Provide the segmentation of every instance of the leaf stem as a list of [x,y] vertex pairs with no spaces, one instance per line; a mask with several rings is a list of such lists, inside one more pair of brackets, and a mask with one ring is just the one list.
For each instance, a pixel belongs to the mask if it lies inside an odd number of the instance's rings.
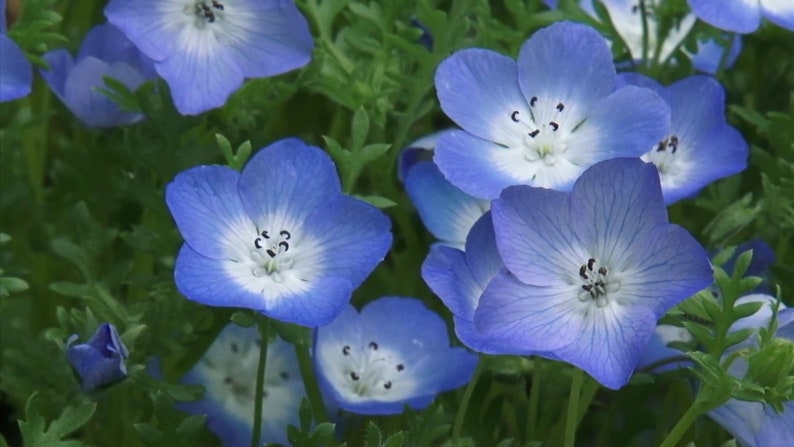
[[312,362],[308,346],[296,344],[295,349],[302,378],[315,420],[317,424],[327,422],[328,418],[320,389],[315,376]]
[[578,415],[579,411],[579,401],[584,375],[583,371],[579,368],[575,368],[573,373],[567,412],[566,417],[564,444],[565,447],[574,447],[575,437],[579,419]]
[[474,389],[482,369],[482,362],[479,362],[477,367],[465,390],[463,397],[457,412],[453,428],[452,439],[453,444],[457,444],[462,430],[463,421]]
[[526,441],[529,442],[534,439],[537,429],[537,417],[539,402],[541,382],[542,360],[540,357],[533,357],[533,368],[530,392],[529,401],[529,406],[527,420],[527,430]]
[[266,371],[266,362],[267,356],[270,321],[268,317],[257,315],[257,325],[261,339],[256,381],[254,413],[253,418],[253,432],[250,447],[257,447],[260,445],[262,422],[262,416],[265,375]]
[[705,408],[704,401],[698,396],[693,403],[685,413],[660,445],[660,447],[673,447],[677,445],[679,441],[694,422],[703,412]]

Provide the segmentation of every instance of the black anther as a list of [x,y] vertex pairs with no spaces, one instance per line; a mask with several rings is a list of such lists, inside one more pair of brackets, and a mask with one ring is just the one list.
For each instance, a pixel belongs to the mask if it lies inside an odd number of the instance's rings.
[[224,378],[224,384],[228,384],[227,385],[232,383],[232,378],[229,376],[228,376]]
[[284,371],[281,371],[279,375],[281,379],[285,381],[289,379],[289,375],[288,372]]
[[280,234],[280,236],[284,237],[285,240],[289,240],[291,238],[291,234],[289,231],[285,230],[281,230],[279,234]]
[[373,349],[374,350],[378,350],[379,346],[376,342],[372,341],[369,344],[369,348]]
[[530,135],[533,139],[534,138],[541,132],[539,131],[541,130],[537,129],[529,133],[529,137]]
[[564,104],[560,102],[560,103],[557,104],[556,109],[560,112],[562,112],[564,109]]
[[593,289],[593,285],[591,284],[587,284],[589,285],[583,285],[581,286],[583,290],[589,292]]
[[535,96],[533,96],[530,100],[530,106],[534,107],[536,102],[538,98]]
[[271,249],[267,249],[266,252],[271,258],[275,258],[276,257],[276,253]]
[[219,10],[224,10],[224,5],[218,1],[216,0],[212,0],[211,3],[211,5],[215,8]]
[[588,279],[588,277],[586,274],[586,267],[587,266],[583,265],[580,267],[579,274],[583,279]]
[[392,385],[393,384],[389,381],[388,380],[385,384],[384,382],[384,388],[387,389],[391,389]]
[[254,244],[257,249],[261,249],[262,247],[261,242],[260,244],[261,240],[260,238],[256,238]]
[[237,353],[239,350],[239,345],[238,347],[237,343],[231,343],[230,348],[233,353]]
[[594,258],[590,258],[587,263],[587,266],[588,270],[593,271],[593,267],[596,261]]
[[666,140],[664,140],[658,143],[656,151],[659,152],[664,151],[666,147]]
[[268,231],[264,230],[266,231],[262,231],[261,236],[266,239],[269,239],[270,237],[268,233]]
[[360,377],[356,372],[351,372],[350,375],[351,379],[355,381],[357,381],[361,378]]
[[519,122],[518,115],[519,115],[519,111],[516,110],[511,113],[511,117],[512,121],[517,122]]
[[404,370],[404,366],[403,364],[400,364],[396,365],[397,372],[398,371],[402,371]]
[[607,268],[602,266],[598,269],[598,273],[605,276],[607,273]]
[[557,131],[559,127],[559,125],[555,122],[551,121],[550,123],[549,121],[550,126],[552,127],[553,131]]
[[288,251],[289,247],[289,244],[285,241],[283,241],[279,243],[278,246],[284,249],[285,252]]
[[344,346],[342,351],[344,356],[348,356],[350,352],[350,346],[346,345],[347,346]]

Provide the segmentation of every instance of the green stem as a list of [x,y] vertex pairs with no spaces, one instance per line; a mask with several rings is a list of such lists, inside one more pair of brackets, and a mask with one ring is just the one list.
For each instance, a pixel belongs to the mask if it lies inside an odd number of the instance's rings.
[[326,411],[319,386],[315,376],[311,357],[307,346],[295,344],[295,349],[301,374],[314,417],[317,424],[323,423],[328,421],[328,417]]
[[534,365],[531,384],[529,400],[529,407],[527,419],[527,442],[528,442],[534,439],[537,429],[537,418],[539,403],[541,381],[542,359],[536,356],[533,360]]
[[482,362],[479,362],[477,367],[465,390],[463,397],[457,412],[454,424],[452,436],[453,444],[456,444],[460,436],[466,411],[482,368]]
[[251,447],[257,447],[260,443],[262,423],[262,414],[264,387],[266,368],[266,361],[267,357],[270,320],[266,317],[257,315],[258,330],[261,338],[259,359],[257,371],[255,394],[255,401],[253,421],[253,432],[251,442]]
[[566,418],[564,442],[564,446],[569,447],[574,447],[577,426],[578,426],[579,401],[583,380],[584,373],[580,368],[574,368]]
[[673,447],[677,445],[679,441],[694,422],[703,412],[706,407],[698,395],[693,403],[660,445],[660,447]]

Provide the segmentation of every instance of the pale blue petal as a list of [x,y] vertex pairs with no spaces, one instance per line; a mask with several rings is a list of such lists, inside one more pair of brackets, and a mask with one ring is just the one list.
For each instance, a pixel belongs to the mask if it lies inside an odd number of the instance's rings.
[[433,395],[460,387],[469,382],[475,370],[478,360],[478,356],[469,352],[463,348],[455,347],[441,350],[431,355],[427,355],[415,366],[416,374],[421,380],[418,387],[427,393]]
[[551,190],[521,186],[507,188],[500,198],[493,202],[492,216],[498,249],[506,267],[522,282],[536,286],[557,286],[563,283],[563,278],[576,274],[582,262],[586,261],[591,256],[582,250],[581,242],[576,239],[571,226],[572,217],[569,213],[569,200],[570,194]]
[[68,75],[74,66],[74,62],[71,55],[64,48],[44,53],[43,58],[49,66],[49,71],[41,69],[40,73],[54,94],[66,105],[65,94],[65,83]]
[[[610,51],[603,37],[591,27],[571,22],[558,22],[534,33],[522,47],[518,57],[518,81],[525,98],[554,98],[554,101],[576,104],[578,109],[583,111],[591,107],[598,101],[611,93],[615,80],[616,74]],[[478,102],[471,102],[474,107]]]
[[487,201],[469,196],[448,182],[434,164],[430,162],[421,162],[410,169],[405,180],[405,188],[427,229],[438,239],[443,243],[461,249],[468,233],[474,223],[490,206]]
[[510,149],[491,142],[473,136],[463,131],[453,131],[439,138],[434,157],[434,161],[449,182],[471,196],[486,199],[493,199],[498,197],[503,188],[517,184],[524,184],[530,181],[530,176],[525,176],[516,170],[527,164],[520,150]]
[[277,75],[306,65],[310,60],[313,47],[313,43],[307,22],[292,0],[276,0],[272,1],[249,1],[246,5],[246,13],[258,18],[254,20],[241,22],[241,27],[236,31],[246,35],[246,39],[233,46],[232,57],[245,77],[263,77]]
[[636,253],[635,244],[644,245],[650,231],[658,226],[668,222],[657,171],[653,164],[643,162],[638,159],[615,159],[598,163],[587,170],[576,182],[571,199],[570,214],[574,231],[589,253],[607,257],[604,261],[607,265],[626,256],[627,252]]
[[398,159],[398,176],[400,181],[403,182],[408,172],[413,166],[422,161],[431,161],[433,156],[435,147],[438,140],[441,136],[455,130],[453,129],[446,129],[420,138],[411,143],[405,148],[401,152]]
[[87,57],[91,56],[104,61],[111,65],[116,62],[122,62],[138,70],[144,78],[149,79],[156,76],[153,62],[139,51],[137,47],[117,28],[108,22],[94,27],[88,32],[83,41],[76,58],[79,61]]
[[33,76],[32,68],[30,63],[15,42],[5,35],[0,35],[0,56],[2,59],[0,66],[0,102],[14,100],[25,96],[30,93]]
[[724,44],[720,44],[713,37],[706,40],[698,40],[697,51],[692,56],[692,63],[696,70],[711,74],[716,74],[727,45],[730,44],[730,52],[725,63],[724,68],[728,68],[732,67],[739,55],[742,49],[742,39],[740,35],[724,33],[725,40],[729,43]]
[[686,78],[670,85],[663,91],[662,96],[671,107],[671,119],[670,132],[690,140],[698,140],[701,135],[714,127],[725,123],[725,93],[723,87],[713,78],[709,76],[698,75]]
[[623,72],[618,74],[615,86],[615,91],[625,86],[632,85],[649,89],[662,96],[665,88],[655,80],[640,73],[634,72]]
[[644,350],[648,345],[656,324],[656,317],[646,309],[638,306],[619,306],[614,304],[600,309],[594,309],[580,324],[576,329],[575,338],[567,344],[554,352],[560,360],[568,362],[582,369],[607,388],[618,389],[624,386],[629,380]]
[[601,160],[619,157],[639,157],[665,136],[670,124],[670,108],[657,94],[650,90],[632,86],[627,86],[617,90],[595,106],[590,112],[586,121],[570,136],[567,146],[566,158],[576,165],[587,167]]
[[140,0],[111,0],[105,8],[104,12],[109,21],[119,29],[146,55],[156,61],[161,61],[169,57],[174,50],[178,40],[177,36],[179,28],[173,27],[169,20],[173,19],[173,14],[168,14],[165,10],[166,3],[161,1],[151,2],[142,6]]
[[239,190],[245,208],[257,225],[265,225],[281,213],[298,223],[302,223],[320,203],[341,193],[341,187],[332,159],[319,148],[308,145],[296,138],[288,138],[273,143],[254,154],[243,169]]
[[649,343],[639,360],[638,369],[644,369],[653,366],[653,368],[650,372],[657,374],[664,372],[677,370],[692,366],[693,362],[686,357],[685,353],[679,350],[668,346],[671,342],[687,342],[693,339],[691,335],[685,328],[661,324],[656,327]]
[[145,81],[142,75],[136,69],[125,63],[119,62],[112,65],[93,57],[89,56],[77,62],[67,76],[64,88],[64,101],[68,108],[82,121],[88,126],[97,127],[110,127],[135,123],[143,118],[143,114],[125,112],[121,111],[117,104],[112,101],[98,89],[109,89],[104,81],[104,77],[112,78],[127,86],[130,90],[135,91],[139,85]]
[[724,405],[709,412],[708,415],[737,439],[742,446],[753,447],[784,446],[789,444],[794,437],[794,402],[790,401],[783,404],[785,411],[779,414],[775,412],[772,406],[759,402],[750,402],[731,399]]
[[[668,309],[712,284],[712,268],[706,251],[687,231],[676,225],[663,225],[641,236],[610,258],[606,258],[605,264],[609,265],[611,270],[620,272],[620,289],[615,292],[615,300],[652,310],[656,318],[661,318]],[[634,236],[627,233],[626,238]]]
[[518,345],[500,343],[490,340],[476,329],[473,322],[454,316],[455,332],[459,340],[467,347],[477,352],[493,355],[518,355],[522,356],[537,355],[541,355],[547,358],[557,359],[551,353],[542,353],[526,349]]
[[744,34],[753,32],[759,27],[761,18],[761,8],[758,0],[688,0],[690,6],[694,14],[701,20],[717,28],[725,30]]
[[387,216],[374,206],[348,196],[340,195],[327,198],[316,206],[312,213],[307,217],[303,228],[309,237],[316,241],[322,251],[320,255],[321,259],[316,267],[316,273],[324,277],[333,277],[344,278],[356,289],[384,258],[392,244],[391,223]]
[[239,173],[228,167],[216,166],[199,166],[178,174],[165,190],[166,202],[179,230],[187,243],[201,255],[216,259],[229,259],[235,257],[232,250],[250,247],[259,233],[256,227],[244,209],[238,193]]
[[547,351],[555,351],[564,347],[573,341],[582,330],[581,309],[583,305],[578,299],[578,285],[559,284],[555,286],[539,287],[524,284],[504,269],[489,284],[480,300],[474,319],[475,328],[489,341],[509,346],[516,350]]
[[530,116],[527,103],[519,88],[516,62],[512,59],[489,50],[479,49],[466,49],[455,53],[440,64],[435,75],[435,84],[441,108],[449,117],[465,130],[477,137],[498,143],[507,145],[513,140],[516,132],[510,117],[514,111],[518,111],[520,116]]
[[764,17],[773,23],[781,27],[794,31],[794,2],[783,0],[760,0],[760,4],[764,14]]
[[361,310],[360,323],[363,336],[375,337],[388,342],[389,347],[398,351],[405,357],[406,361],[420,357],[432,352],[449,349],[449,340],[447,334],[447,327],[442,318],[429,309],[418,299],[388,296],[369,303]]

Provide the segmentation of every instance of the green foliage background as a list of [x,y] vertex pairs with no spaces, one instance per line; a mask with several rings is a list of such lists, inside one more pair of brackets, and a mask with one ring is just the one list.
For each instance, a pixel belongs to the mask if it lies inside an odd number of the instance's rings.
[[[118,100],[127,108],[143,111],[148,119],[138,125],[110,130],[91,130],[74,118],[37,76],[30,97],[0,105],[0,243],[0,396],[11,417],[0,427],[11,446],[25,437],[27,445],[68,446],[216,445],[201,419],[175,411],[172,402],[197,398],[201,390],[175,384],[229,320],[233,311],[200,306],[185,299],[173,288],[173,258],[182,241],[163,202],[163,187],[180,171],[199,164],[226,163],[240,167],[246,155],[231,153],[248,140],[254,151],[282,137],[296,136],[328,150],[337,162],[345,190],[383,207],[392,220],[396,243],[386,260],[352,298],[357,306],[386,294],[419,297],[451,322],[450,314],[422,282],[418,269],[432,243],[394,174],[397,153],[413,139],[453,125],[439,110],[432,79],[438,63],[457,49],[477,46],[513,55],[534,30],[564,18],[586,21],[611,37],[615,31],[592,20],[565,1],[563,11],[548,11],[537,1],[430,1],[298,0],[297,4],[310,21],[316,46],[312,62],[304,69],[274,78],[250,80],[221,108],[196,117],[181,117],[172,106],[165,83],[148,84],[136,93],[115,90]],[[708,187],[697,197],[671,207],[671,220],[686,227],[711,251],[761,237],[778,256],[770,278],[790,305],[794,283],[794,43],[791,32],[768,24],[744,39],[744,48],[735,66],[717,75],[727,92],[729,122],[739,128],[753,149],[747,171]],[[509,357],[485,357],[463,421],[463,435],[453,445],[560,445],[571,371],[567,365]],[[658,378],[638,373],[631,385],[617,392],[600,389],[593,380],[585,380],[578,443],[597,446],[658,444],[693,402],[692,374],[683,372]],[[63,45],[75,52],[89,27],[103,22],[104,1],[29,0],[10,34],[39,67],[43,52]],[[399,416],[350,419],[348,445],[427,446],[447,443],[464,389],[444,394],[428,409]],[[85,339],[103,320],[116,324],[131,352],[129,380],[96,395],[82,395],[63,354],[64,341],[73,332]],[[666,85],[694,72],[681,50],[670,63],[637,67]],[[717,445],[729,439],[725,432],[703,416],[683,438],[700,446]],[[435,41],[431,52],[416,42],[423,32],[409,23],[414,17],[427,27]],[[162,359],[163,381],[150,377],[144,369],[154,355]],[[300,435],[306,445],[324,443],[328,433],[313,434],[307,425]],[[664,2],[668,14],[687,10],[684,0]],[[615,58],[626,60],[625,50],[614,46]],[[700,22],[695,32],[717,33]],[[539,409],[533,415],[531,389]],[[692,48],[694,35],[684,45]]]

